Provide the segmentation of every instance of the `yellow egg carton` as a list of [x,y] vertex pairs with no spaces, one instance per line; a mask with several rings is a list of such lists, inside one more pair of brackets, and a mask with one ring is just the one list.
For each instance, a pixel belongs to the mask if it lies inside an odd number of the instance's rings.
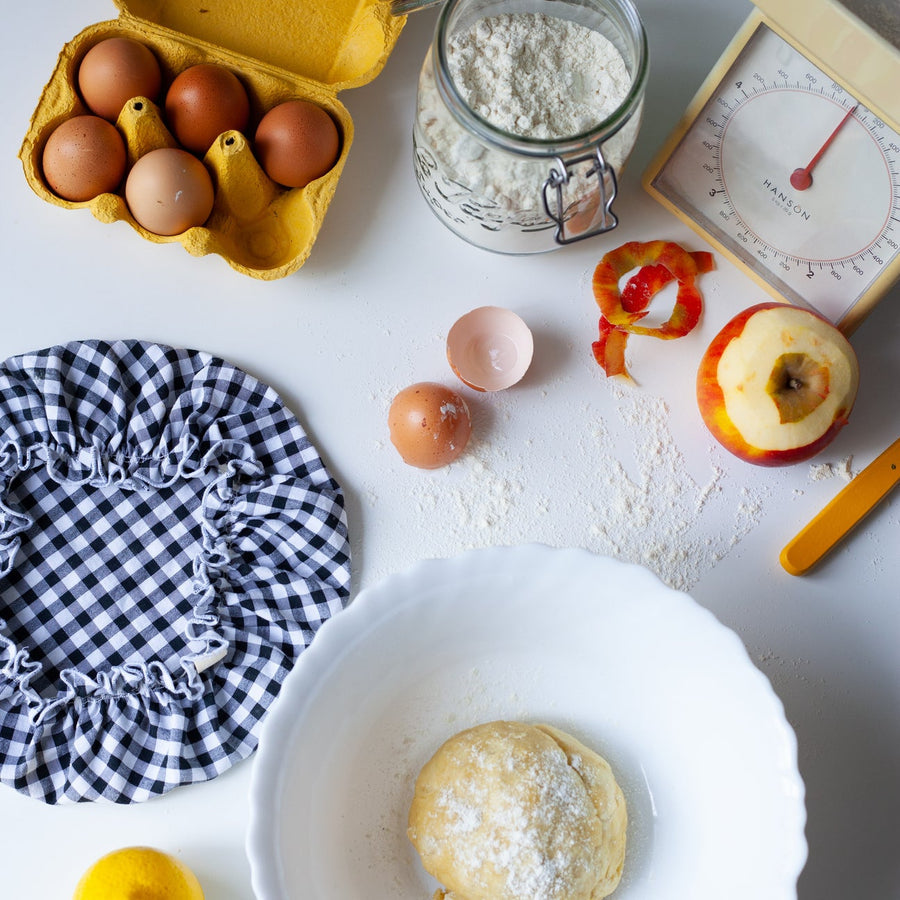
[[[368,83],[382,70],[406,19],[392,16],[388,0],[256,0],[129,0],[115,0],[119,18],[89,26],[63,47],[55,69],[40,98],[19,153],[30,187],[43,199],[66,208],[87,207],[102,222],[126,221],[146,239],[157,243],[180,242],[191,255],[220,254],[235,270],[259,279],[274,280],[296,271],[307,259],[334,194],[353,139],[353,123],[348,111],[336,98],[340,91]],[[216,195],[213,210],[206,223],[173,237],[155,235],[139,225],[129,211],[122,192],[102,194],[87,202],[65,201],[50,190],[42,174],[41,157],[47,138],[64,119],[89,112],[75,88],[79,63],[93,45],[109,37],[130,37],[147,45],[157,57],[163,74],[163,94],[178,72],[198,63],[217,63],[234,71],[250,95],[251,115],[246,135],[233,131],[220,135],[203,159],[212,177]],[[268,179],[252,152],[252,136],[262,114],[288,98],[315,101],[332,115],[342,137],[338,161],[328,173],[303,188],[285,188]],[[156,103],[147,98],[135,98],[125,106],[116,123],[126,142],[129,166],[152,149],[177,146]]]

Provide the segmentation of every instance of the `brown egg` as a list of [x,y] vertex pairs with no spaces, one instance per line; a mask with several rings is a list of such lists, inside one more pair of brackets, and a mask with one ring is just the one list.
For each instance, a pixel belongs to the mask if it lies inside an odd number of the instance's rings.
[[83,99],[92,112],[114,122],[125,104],[134,97],[142,96],[155,101],[161,90],[161,71],[156,57],[146,45],[130,38],[116,37],[103,40],[91,47],[80,64],[77,75],[78,88]]
[[300,188],[327,173],[336,164],[340,151],[340,138],[336,124],[328,112],[316,104],[302,100],[290,100],[275,106],[263,116],[256,131],[254,149],[261,166],[272,180],[286,187]]
[[125,187],[126,202],[132,214],[139,224],[154,234],[168,236],[181,234],[190,227],[202,225],[211,213],[215,196],[211,176],[202,162],[186,151],[178,148],[162,148],[147,153],[136,162],[129,173]]
[[199,64],[182,71],[172,83],[166,95],[164,107],[168,125],[179,142],[190,151],[203,156],[219,135],[228,130],[245,131],[249,118],[249,98],[241,82],[230,70],[215,64]]
[[124,140],[114,125],[99,116],[83,115],[67,119],[51,133],[43,150],[42,161],[43,174],[50,188],[61,198],[75,202],[88,201],[103,193],[115,191],[124,176],[126,164],[126,150]]
[[388,422],[391,441],[406,464],[420,468],[435,469],[453,462],[464,450],[471,432],[471,419],[467,403],[457,392],[438,383],[422,382],[406,387],[395,396],[389,411]]

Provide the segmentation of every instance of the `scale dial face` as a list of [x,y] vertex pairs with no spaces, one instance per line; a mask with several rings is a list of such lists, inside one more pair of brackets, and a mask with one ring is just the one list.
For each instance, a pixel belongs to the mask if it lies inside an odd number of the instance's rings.
[[900,135],[767,26],[760,23],[649,185],[690,219],[703,232],[787,301],[812,306],[836,323],[900,260]]

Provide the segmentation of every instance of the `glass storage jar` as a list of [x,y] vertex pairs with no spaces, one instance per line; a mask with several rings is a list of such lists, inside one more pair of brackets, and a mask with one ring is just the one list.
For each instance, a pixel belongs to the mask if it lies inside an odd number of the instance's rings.
[[[639,127],[648,68],[647,34],[631,0],[446,0],[437,22],[434,38],[420,72],[413,135],[416,180],[436,216],[457,235],[477,246],[502,253],[523,254],[543,252],[614,228],[618,222],[612,208],[617,190],[616,172],[624,165],[634,145]],[[535,138],[519,127],[509,131],[489,120],[482,106],[475,110],[452,75],[453,39],[463,34],[470,41],[480,20],[522,13],[554,17],[594,30],[612,43],[625,63],[627,85],[615,109],[571,134]],[[581,60],[573,59],[569,68],[553,77],[566,80],[555,90],[591,75],[579,70]]]

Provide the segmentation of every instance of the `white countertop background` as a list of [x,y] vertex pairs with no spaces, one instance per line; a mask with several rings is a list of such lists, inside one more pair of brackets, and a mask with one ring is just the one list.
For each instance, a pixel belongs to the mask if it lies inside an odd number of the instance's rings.
[[[419,194],[411,163],[411,127],[417,75],[434,27],[434,9],[411,16],[385,69],[373,83],[340,95],[353,117],[357,134],[335,198],[308,263],[295,275],[268,284],[237,274],[219,257],[192,258],[177,244],[160,246],[143,240],[125,224],[101,225],[86,211],[68,211],[39,200],[27,185],[16,153],[61,46],[85,27],[118,14],[108,0],[36,0],[5,8],[0,65],[3,102],[0,120],[0,270],[3,274],[0,358],[77,339],[137,337],[214,352],[275,387],[298,415],[346,494],[354,561],[354,593],[422,557],[455,555],[471,547],[532,541],[578,546],[648,564],[739,633],[754,661],[772,682],[798,735],[800,768],[807,786],[809,861],[799,883],[799,900],[883,900],[900,897],[896,810],[900,805],[900,493],[894,493],[814,574],[793,579],[777,563],[781,546],[843,486],[842,466],[857,472],[894,440],[900,425],[900,290],[896,286],[852,337],[862,368],[861,391],[849,426],[813,465],[774,470],[749,466],[719,449],[703,427],[694,398],[695,369],[709,340],[734,313],[766,297],[718,254],[717,269],[701,278],[707,308],[698,330],[679,341],[631,340],[628,353],[637,387],[609,384],[590,356],[598,315],[589,276],[603,253],[626,240],[672,239],[699,250],[703,243],[641,190],[639,176],[750,9],[744,0],[709,5],[696,0],[636,0],[651,41],[651,68],[644,123],[632,161],[620,181],[620,228],[615,234],[538,257],[504,258],[466,245],[438,223]],[[65,900],[93,860],[115,847],[146,843],[175,853],[196,871],[210,900],[249,900],[253,895],[244,851],[252,758],[210,783],[185,787],[142,805],[85,804],[52,808],[0,787],[0,895],[21,900]],[[535,363],[521,384],[501,395],[478,395],[456,383],[443,355],[445,334],[458,315],[485,303],[514,308],[535,331]],[[448,469],[427,473],[404,466],[387,439],[386,412],[396,390],[421,379],[459,386],[474,410],[475,434],[468,454]],[[690,897],[689,886],[674,886],[668,897]],[[672,556],[682,546],[689,548],[690,566]],[[644,532],[633,523],[644,513],[653,521]]]

